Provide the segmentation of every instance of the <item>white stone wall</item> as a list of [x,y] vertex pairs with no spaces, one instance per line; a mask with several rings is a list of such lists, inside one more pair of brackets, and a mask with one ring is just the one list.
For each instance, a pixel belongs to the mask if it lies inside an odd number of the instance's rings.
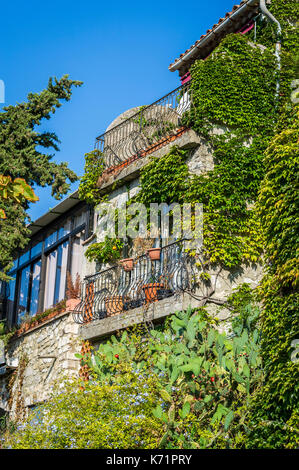
[[2,377],[0,375],[0,408],[9,411],[9,396],[12,392],[11,412],[13,417],[15,410],[17,401],[18,381],[21,379],[18,376],[18,368],[22,357],[28,357],[28,362],[24,370],[22,387],[21,392],[25,407],[40,403],[48,398],[56,381],[64,377],[78,376],[78,372],[80,367],[80,361],[74,357],[76,352],[80,352],[80,342],[78,338],[78,333],[79,327],[74,321],[71,313],[66,312],[50,320],[25,333],[20,337],[10,342],[6,355],[6,363],[11,366],[16,367],[16,379],[10,393],[7,387],[10,375]]

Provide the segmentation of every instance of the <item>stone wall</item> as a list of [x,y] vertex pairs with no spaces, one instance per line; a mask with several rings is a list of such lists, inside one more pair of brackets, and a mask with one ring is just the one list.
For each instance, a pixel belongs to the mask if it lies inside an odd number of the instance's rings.
[[78,326],[74,321],[71,312],[63,312],[50,320],[28,331],[9,343],[6,354],[6,364],[15,369],[13,385],[9,388],[9,381],[12,385],[12,373],[0,377],[0,408],[10,412],[12,417],[19,413],[19,406],[26,408],[44,401],[48,398],[56,381],[64,377],[78,376],[80,361],[73,355],[80,350],[80,343],[78,339]]

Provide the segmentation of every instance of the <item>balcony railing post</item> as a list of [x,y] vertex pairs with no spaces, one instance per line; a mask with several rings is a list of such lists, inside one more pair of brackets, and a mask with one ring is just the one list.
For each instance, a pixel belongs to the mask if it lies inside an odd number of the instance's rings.
[[150,151],[157,143],[161,144],[165,140],[174,135],[181,125],[181,118],[183,113],[190,109],[192,102],[190,94],[190,82],[186,83],[150,105],[141,107],[137,112],[96,139],[96,148],[101,147],[105,163],[106,168],[112,167],[120,164],[135,156],[137,157],[146,151]]
[[132,270],[128,272],[117,265],[85,278],[82,285],[81,303],[73,311],[74,319],[77,323],[84,323],[118,314],[130,309],[140,307],[150,302],[157,301],[191,288],[190,275],[187,263],[187,254],[184,248],[184,241],[172,243],[161,248],[160,260],[152,261],[146,254],[135,259]]

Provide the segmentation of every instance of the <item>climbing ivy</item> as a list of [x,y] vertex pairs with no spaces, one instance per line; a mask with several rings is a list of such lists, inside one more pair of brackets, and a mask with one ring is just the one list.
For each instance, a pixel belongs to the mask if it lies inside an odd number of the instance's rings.
[[156,157],[151,157],[150,162],[141,170],[140,183],[141,189],[136,198],[136,201],[148,205],[155,202],[160,203],[164,202],[169,204],[173,202],[183,202],[185,194],[188,188],[189,180],[189,175],[188,168],[186,164],[186,159],[190,153],[186,150],[182,150],[174,146],[170,150],[167,154],[160,158]]
[[[266,5],[268,9],[280,23],[282,28],[281,43],[282,41],[282,48],[287,52],[298,54],[299,33],[297,25],[298,25],[299,9],[299,2],[292,0],[272,0],[270,5]],[[257,42],[263,44],[269,48],[273,49],[277,39],[277,26],[261,15],[257,20],[256,37]],[[254,39],[254,33],[253,30],[250,34],[250,38]]]
[[94,150],[90,152],[85,154],[85,161],[84,174],[81,178],[79,188],[79,198],[85,201],[90,204],[95,205],[99,202],[100,198],[99,191],[97,187],[98,178],[99,179],[103,173],[104,169],[104,161],[102,153],[98,150]]
[[222,41],[209,58],[204,61],[200,60],[196,61],[191,68],[191,89],[193,106],[190,113],[189,122],[197,132],[201,133],[213,130],[218,123],[224,132],[233,131],[239,135],[247,136],[267,134],[273,130],[276,82],[275,73],[276,65],[274,56],[272,52],[256,44],[251,43],[245,36],[230,34]]
[[[250,441],[253,447],[283,447],[298,448],[299,441],[298,428],[299,409],[298,405],[299,379],[298,364],[291,361],[292,341],[299,338],[298,295],[296,289],[298,285],[298,239],[298,196],[294,189],[298,186],[299,126],[299,113],[298,105],[286,113],[293,116],[292,124],[273,138],[265,154],[266,175],[262,183],[258,201],[258,208],[265,235],[265,256],[267,264],[267,273],[261,285],[260,294],[263,305],[262,314],[262,355],[265,367],[266,381],[261,393],[256,397],[252,415],[254,429]],[[282,116],[283,123],[290,121]]]
[[263,181],[259,195],[259,210],[265,236],[267,258],[271,267],[270,271],[274,273],[280,286],[288,288],[298,286],[298,274],[296,270],[298,257],[298,244],[299,222],[297,217],[299,202],[299,198],[295,190],[299,182],[298,174],[299,148],[298,144],[299,138],[299,107],[295,106],[292,113],[293,121],[291,126],[274,137],[266,151],[265,158],[266,175]]
[[213,170],[199,176],[190,176],[186,160],[191,152],[173,147],[170,152],[160,158],[154,158],[142,169],[140,181],[141,190],[137,197],[138,201],[147,204],[154,202],[201,202],[204,206],[204,253],[209,262],[231,269],[245,262],[257,262],[262,252],[263,244],[260,225],[254,210],[254,205],[264,172],[263,155],[270,139],[273,135],[276,116],[275,101],[276,80],[275,75],[275,58],[272,52],[251,44],[242,35],[229,35],[206,61],[196,61],[191,70],[192,109],[183,118],[184,124],[206,138],[212,147],[215,165]]

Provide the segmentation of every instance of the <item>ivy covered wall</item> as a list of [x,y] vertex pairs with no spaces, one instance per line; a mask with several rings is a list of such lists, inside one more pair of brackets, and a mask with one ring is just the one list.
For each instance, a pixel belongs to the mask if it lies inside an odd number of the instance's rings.
[[[262,308],[260,322],[262,337],[262,352],[265,381],[259,393],[252,397],[251,423],[246,447],[294,447],[298,446],[298,382],[298,365],[291,360],[292,341],[299,337],[297,283],[298,279],[297,233],[295,222],[298,204],[294,189],[298,184],[298,117],[296,108],[292,102],[292,82],[297,79],[299,3],[288,0],[273,0],[269,8],[282,24],[281,71],[279,75],[274,51],[277,35],[276,27],[263,17],[258,20],[256,42],[252,33],[247,37],[240,35],[228,35],[206,61],[197,60],[191,68],[192,109],[184,115],[184,124],[208,142],[213,149],[214,169],[198,176],[189,174],[187,164],[189,152],[174,147],[161,158],[153,158],[141,171],[141,189],[136,198],[139,202],[201,202],[204,206],[204,255],[208,264],[232,270],[246,264],[263,263],[266,274],[258,293]],[[279,95],[276,94],[278,78],[280,85]]]

